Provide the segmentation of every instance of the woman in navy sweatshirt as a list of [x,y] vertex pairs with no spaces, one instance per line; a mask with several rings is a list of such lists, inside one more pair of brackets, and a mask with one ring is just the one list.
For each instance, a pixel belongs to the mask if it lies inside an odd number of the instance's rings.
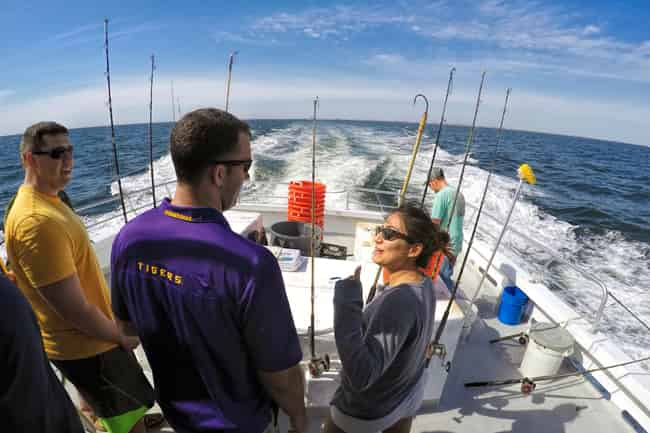
[[410,431],[412,421],[421,404],[427,379],[425,368],[427,346],[430,342],[434,323],[435,297],[432,280],[419,269],[426,266],[432,254],[443,247],[440,233],[427,214],[419,206],[406,204],[390,214],[383,225],[377,228],[372,260],[390,273],[388,283],[363,310],[362,288],[359,278],[360,268],[350,277],[336,284],[334,299],[334,322],[336,346],[342,363],[341,384],[331,402],[330,415],[324,426],[325,433],[374,433],[380,431],[395,433],[405,433]]

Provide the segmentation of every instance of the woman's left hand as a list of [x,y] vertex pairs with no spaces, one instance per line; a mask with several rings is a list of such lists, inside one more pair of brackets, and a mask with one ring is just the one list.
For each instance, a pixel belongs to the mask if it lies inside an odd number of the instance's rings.
[[359,282],[360,282],[360,276],[362,267],[360,264],[355,270],[353,275],[349,276],[347,279],[353,280]]

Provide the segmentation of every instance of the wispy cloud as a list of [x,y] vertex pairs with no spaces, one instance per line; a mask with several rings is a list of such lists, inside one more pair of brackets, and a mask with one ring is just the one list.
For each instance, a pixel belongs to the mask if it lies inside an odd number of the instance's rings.
[[87,37],[89,34],[96,33],[103,27],[103,23],[94,23],[90,24],[84,25],[71,30],[57,34],[48,39],[48,41],[66,41],[76,39],[82,36]]
[[452,19],[450,23],[440,27],[430,33],[434,38],[449,40],[476,41],[499,48],[514,49],[524,51],[550,53],[560,56],[587,58],[602,61],[607,61],[624,59],[639,66],[648,67],[650,58],[639,54],[639,48],[643,45],[624,41],[607,35],[600,26],[593,23],[585,24],[581,22],[585,19],[571,10],[552,7],[536,2],[486,0],[471,8],[466,19]]
[[147,22],[127,27],[121,28],[117,30],[110,33],[110,39],[113,40],[129,37],[138,34],[158,31],[164,28],[163,24],[151,22]]
[[395,14],[384,8],[374,7],[376,8],[345,6],[340,5],[329,8],[314,8],[295,13],[282,12],[258,19],[252,24],[252,29],[260,33],[301,34],[317,39],[342,38],[374,28],[382,26],[388,26],[413,24],[417,21],[416,16],[402,13]]
[[[544,69],[579,75],[647,82],[650,65],[650,40],[639,43],[626,41],[608,34],[606,27],[568,8],[521,0],[440,0],[432,4],[423,4],[418,0],[412,0],[387,6],[334,6],[330,8],[310,8],[295,12],[278,12],[255,20],[245,30],[244,42],[251,43],[255,40],[263,40],[273,35],[279,37],[346,41],[353,36],[373,29],[392,28],[424,38],[454,42],[471,42],[474,47],[472,55],[499,56],[499,51],[507,50],[512,61],[530,64],[530,58],[535,57]],[[591,65],[589,70],[583,65]],[[378,64],[382,59],[376,58]]]
[[224,31],[218,31],[213,35],[214,39],[217,43],[231,43],[244,45],[265,46],[279,45],[278,39],[273,38],[263,38],[253,34],[243,34]]
[[[103,30],[104,26],[103,22],[97,22],[80,26],[74,29],[56,34],[42,42],[46,44],[55,44],[60,47],[76,46],[88,43],[101,43],[104,38],[104,34]],[[147,22],[123,26],[124,20],[115,20],[110,22],[111,26],[109,36],[110,40],[115,40],[125,38],[137,34],[157,31],[164,27],[161,23]]]
[[382,53],[380,54],[376,54],[365,60],[364,63],[375,66],[385,66],[402,65],[406,63],[407,61],[402,55],[393,53]]

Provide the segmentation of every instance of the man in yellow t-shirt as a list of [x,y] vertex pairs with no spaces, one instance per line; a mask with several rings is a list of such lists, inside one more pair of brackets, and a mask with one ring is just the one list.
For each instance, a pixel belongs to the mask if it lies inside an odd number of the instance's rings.
[[131,351],[140,343],[134,332],[117,325],[111,312],[107,286],[97,259],[82,221],[57,195],[70,180],[73,166],[72,148],[66,127],[53,122],[40,122],[28,128],[23,135],[20,146],[21,159],[25,172],[25,178],[7,218],[5,235],[8,256],[19,287],[31,304],[39,321],[45,349],[49,358],[76,387],[88,402],[104,427],[111,433],[145,432],[143,415],[154,403],[154,393]]

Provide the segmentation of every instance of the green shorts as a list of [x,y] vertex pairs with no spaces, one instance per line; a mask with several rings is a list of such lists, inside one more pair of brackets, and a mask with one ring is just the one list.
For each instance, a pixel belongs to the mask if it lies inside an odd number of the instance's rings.
[[93,410],[95,414],[110,433],[127,433],[144,415],[154,404],[155,394],[134,355],[121,348],[116,348],[89,358],[74,360],[52,360],[52,362],[77,389]]

